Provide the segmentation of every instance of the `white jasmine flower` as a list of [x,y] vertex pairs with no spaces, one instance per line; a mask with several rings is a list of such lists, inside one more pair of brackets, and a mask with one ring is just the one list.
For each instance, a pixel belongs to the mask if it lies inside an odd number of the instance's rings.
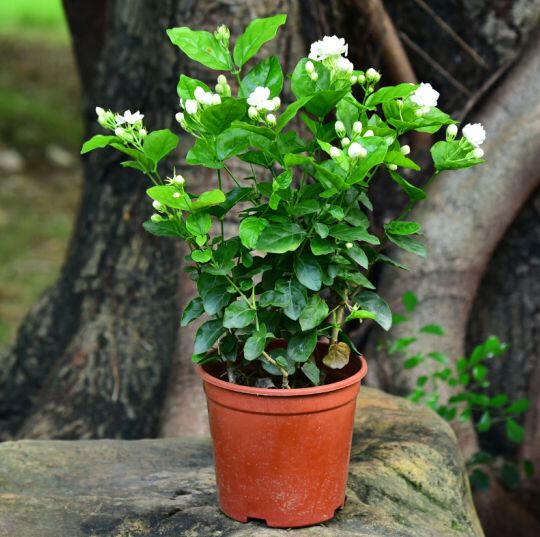
[[336,66],[336,67],[339,71],[350,74],[354,69],[353,63],[348,60],[348,59],[341,57],[337,59]]
[[352,128],[354,133],[359,134],[361,133],[363,127],[361,122],[359,121],[355,121],[353,124]]
[[160,212],[164,212],[165,210],[165,208],[163,204],[156,200],[155,199],[152,203],[153,208],[157,211]]
[[474,157],[474,158],[481,159],[484,155],[484,151],[479,147],[475,147],[475,148],[472,153]]
[[254,120],[258,118],[259,114],[257,110],[254,106],[250,106],[248,109],[248,115],[250,119]]
[[183,122],[185,118],[184,113],[180,112],[179,112],[175,114],[175,118],[179,124]]
[[312,61],[307,61],[304,67],[306,72],[309,74],[313,73],[315,69],[314,65]]
[[354,158],[363,158],[367,155],[367,151],[363,146],[356,142],[352,142],[348,148],[348,153],[349,157]]
[[281,105],[281,101],[280,97],[277,96],[272,99],[272,100],[274,104],[275,108],[276,109],[280,107]]
[[364,134],[363,137],[370,137],[374,136],[374,134],[373,130],[369,129],[371,130],[367,130]]
[[401,146],[400,150],[403,155],[408,155],[411,151],[410,146],[408,145],[405,145]]
[[348,51],[348,46],[343,38],[339,38],[335,36],[324,36],[322,40],[317,41],[311,44],[309,56],[311,60],[321,61],[331,57],[346,55],[347,57]]
[[341,143],[343,147],[347,147],[351,142],[349,138],[347,137],[345,137],[341,139]]
[[388,167],[388,169],[392,171],[396,171],[397,169],[397,165],[395,164],[389,164]]
[[428,83],[421,83],[417,89],[411,94],[410,99],[411,101],[421,107],[427,107],[429,108],[437,106],[438,99],[440,94]]
[[366,71],[365,76],[368,81],[375,82],[375,83],[379,81],[381,77],[381,75],[378,71],[373,68],[370,68]]
[[446,132],[446,137],[447,141],[453,140],[457,134],[458,133],[458,129],[457,125],[453,124],[451,124],[447,127]]
[[345,245],[346,248],[349,249],[353,247],[353,243],[349,242],[348,241]]
[[313,81],[317,81],[318,79],[318,73],[316,72],[314,72],[310,74],[310,79]]
[[219,94],[214,94],[212,97],[212,104],[215,105],[221,104],[221,98]]
[[247,102],[250,106],[254,106],[257,110],[264,109],[266,104],[269,100],[270,94],[270,89],[267,87],[263,87],[259,86],[254,89],[248,97]]
[[358,79],[359,78],[355,75],[352,75],[350,78],[350,83],[353,85],[357,83]]
[[185,110],[188,114],[193,115],[197,113],[198,109],[198,104],[197,100],[193,99],[187,99],[185,102],[185,107],[184,105]]
[[462,129],[463,135],[473,146],[478,147],[484,143],[486,136],[485,130],[483,126],[479,123],[473,124],[468,124]]
[[266,119],[267,123],[271,126],[275,126],[277,121],[276,118],[277,117],[273,114],[268,114],[266,117]]
[[143,119],[144,115],[137,111],[133,114],[130,110],[126,110],[123,115],[117,115],[116,119],[117,125],[121,125],[125,123],[134,124]]
[[264,103],[263,107],[266,111],[270,112],[274,110],[276,108],[273,100],[271,99],[269,100],[268,100]]
[[332,146],[329,151],[331,158],[335,159],[340,157],[341,153],[340,149],[334,146]]
[[335,124],[335,129],[336,133],[339,137],[343,137],[346,133],[346,131],[344,123],[341,121],[336,121]]

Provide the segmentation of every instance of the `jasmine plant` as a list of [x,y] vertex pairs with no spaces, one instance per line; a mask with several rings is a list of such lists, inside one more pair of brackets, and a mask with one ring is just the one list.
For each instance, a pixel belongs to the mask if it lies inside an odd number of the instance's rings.
[[[162,177],[158,164],[178,146],[179,137],[168,129],[147,132],[141,112],[119,114],[98,107],[98,121],[111,134],[97,135],[84,144],[82,153],[109,146],[127,155],[122,165],[145,173],[153,184],[147,191],[155,212],[143,227],[154,235],[184,239],[190,250],[186,270],[197,284],[198,295],[185,309],[181,322],[183,327],[204,314],[208,317],[196,333],[193,362],[224,361],[230,382],[288,388],[322,384],[329,369],[344,368],[352,350],[357,351],[343,329],[347,321],[372,319],[388,330],[391,324],[390,310],[367,276],[375,263],[397,264],[382,252],[386,242],[425,257],[425,248],[418,240],[420,224],[406,219],[414,204],[427,195],[403,176],[400,169],[421,170],[408,155],[411,149],[400,140],[411,131],[434,133],[447,126],[446,139],[435,143],[431,150],[436,175],[442,170],[468,167],[482,162],[484,131],[480,125],[466,126],[460,139],[454,119],[437,107],[439,94],[428,83],[377,87],[382,75],[374,69],[358,70],[347,58],[348,46],[342,38],[327,36],[311,45],[310,54],[297,62],[284,95],[285,76],[277,56],[251,61],[265,43],[273,39],[286,20],[285,14],[252,21],[231,46],[229,29],[222,25],[213,33],[183,27],[168,29],[169,39],[189,58],[218,73],[214,89],[201,81],[181,74],[177,89],[181,105],[175,119],[193,142],[184,162],[214,170],[216,187],[195,197],[189,186],[195,180],[178,175]],[[402,216],[385,224],[383,233],[375,233],[369,216],[373,208],[369,196],[370,184],[385,172],[411,199]],[[226,235],[223,224],[226,214],[238,205],[240,222],[237,235]],[[319,339],[329,339],[329,351],[320,363],[313,354]],[[236,175],[230,163],[237,160],[247,163],[252,172],[246,177]],[[284,348],[269,350],[268,343],[279,338],[288,341]],[[236,186],[225,190],[224,177]]]

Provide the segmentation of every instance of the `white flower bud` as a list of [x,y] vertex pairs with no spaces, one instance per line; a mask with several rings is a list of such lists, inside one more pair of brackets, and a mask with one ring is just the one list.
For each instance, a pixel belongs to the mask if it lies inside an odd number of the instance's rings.
[[157,211],[160,212],[164,212],[165,210],[165,209],[164,205],[160,202],[156,200],[155,199],[152,203],[153,208]]
[[98,118],[102,118],[105,116],[106,112],[103,108],[99,107],[96,107],[95,110],[98,117]]
[[423,116],[425,112],[423,108],[422,108],[415,110],[415,114],[417,117],[421,117]]
[[220,84],[216,84],[214,88],[215,88],[215,92],[220,95],[224,94],[225,90],[224,91],[224,86]]
[[313,73],[315,69],[314,65],[312,61],[307,61],[305,65],[305,69],[308,74],[309,74]]
[[188,114],[192,115],[197,113],[198,109],[198,102],[193,99],[189,99],[185,101],[185,110]]
[[216,93],[212,97],[212,104],[215,105],[221,104],[221,99],[220,95]]
[[332,146],[329,151],[331,158],[335,159],[340,157],[341,153],[340,149],[334,146]]
[[480,147],[476,147],[473,151],[472,153],[475,159],[480,159],[484,156],[484,152]]
[[155,223],[160,222],[162,221],[162,217],[158,214],[155,213],[151,215],[150,220]]
[[363,127],[361,122],[359,121],[355,121],[353,124],[352,128],[354,133],[359,134],[361,133]]
[[357,80],[358,84],[364,84],[366,80],[366,78],[364,74],[360,74],[357,76]]
[[358,79],[359,78],[355,75],[353,75],[350,77],[350,81],[351,85],[353,85],[357,83]]
[[348,153],[349,157],[354,158],[363,158],[368,155],[367,154],[367,150],[357,142],[354,142],[349,145],[348,149]]
[[405,145],[401,146],[400,150],[403,155],[407,155],[410,154],[411,150],[409,145]]
[[230,29],[225,25],[221,25],[219,26],[218,26],[214,34],[218,40],[219,39],[226,41],[227,43],[230,37]]
[[180,198],[181,194],[178,192],[174,192],[173,194],[173,198]]
[[251,106],[248,109],[248,115],[250,119],[254,120],[258,118],[259,114],[256,108],[257,107]]
[[280,97],[277,96],[272,99],[274,104],[275,109],[279,108],[281,104],[281,100]]
[[392,171],[396,171],[397,169],[397,165],[395,164],[389,164],[388,167],[388,169]]
[[370,137],[374,136],[374,132],[370,129],[371,130],[367,130],[364,134],[363,137]]
[[218,85],[219,84],[223,86],[225,86],[228,84],[227,81],[226,77],[222,74],[220,74],[217,78]]
[[347,137],[345,137],[341,139],[341,143],[343,147],[347,147],[351,142],[349,138]]
[[274,114],[267,114],[266,119],[267,123],[271,126],[275,126],[277,122],[276,117]]
[[336,134],[340,137],[346,136],[345,135],[346,133],[346,129],[344,123],[341,121],[336,121],[335,124],[335,128]]
[[337,60],[336,65],[337,70],[342,72],[345,73],[350,74],[353,72],[354,68],[353,64],[347,59],[343,57],[339,57]]
[[375,82],[375,83],[379,81],[381,77],[380,73],[373,68],[369,68],[366,72],[365,74],[368,81]]
[[449,124],[446,130],[446,137],[447,141],[450,141],[454,139],[458,132],[458,128],[456,124]]
[[141,138],[142,138],[146,137],[147,133],[147,130],[145,128],[142,128],[139,130],[139,134]]
[[318,76],[317,72],[312,72],[311,74],[310,72],[310,77],[312,81],[316,81],[318,80]]
[[178,123],[182,123],[183,122],[185,118],[184,113],[180,112],[179,112],[175,114],[175,118]]
[[194,91],[194,96],[196,100],[200,103],[204,103],[206,98],[206,93],[204,89],[200,86],[197,86]]
[[348,241],[345,245],[346,248],[349,249],[353,247],[353,243],[349,242]]
[[402,108],[404,104],[402,99],[398,99],[397,98],[396,103],[399,108]]
[[175,184],[179,186],[183,186],[185,183],[185,178],[181,175],[175,175],[173,178],[174,185]]
[[121,127],[117,127],[114,132],[115,132],[115,135],[119,137],[124,137],[125,133],[125,130]]

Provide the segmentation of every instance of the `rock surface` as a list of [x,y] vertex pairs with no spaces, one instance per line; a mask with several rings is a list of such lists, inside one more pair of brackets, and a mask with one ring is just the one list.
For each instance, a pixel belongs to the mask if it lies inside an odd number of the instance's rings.
[[30,441],[8,442],[0,445],[0,537],[276,537],[294,534],[299,537],[374,537],[445,537],[456,536],[479,537],[483,535],[473,506],[462,459],[453,433],[446,423],[429,410],[372,389],[362,388],[357,411],[357,425],[353,443],[347,505],[334,519],[323,525],[291,531],[270,529],[258,522],[239,524],[222,515],[217,507],[210,442],[191,439],[64,441]]

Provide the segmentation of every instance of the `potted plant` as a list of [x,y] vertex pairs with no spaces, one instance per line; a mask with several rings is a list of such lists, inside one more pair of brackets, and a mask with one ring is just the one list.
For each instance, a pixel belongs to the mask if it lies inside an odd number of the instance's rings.
[[[205,314],[207,318],[196,333],[193,356],[203,380],[207,396],[221,510],[236,520],[264,519],[269,526],[292,527],[318,523],[331,518],[344,501],[356,397],[367,365],[343,329],[348,321],[372,319],[388,330],[392,313],[367,276],[376,262],[399,265],[382,252],[385,242],[423,256],[426,250],[416,239],[420,224],[405,219],[415,203],[425,197],[425,192],[404,178],[399,169],[420,170],[399,140],[410,131],[434,133],[446,125],[446,138],[431,148],[435,170],[463,168],[482,162],[484,131],[480,124],[466,126],[459,140],[454,120],[436,107],[439,94],[428,84],[403,84],[375,89],[381,77],[375,69],[357,70],[347,58],[346,42],[334,35],[313,43],[308,57],[300,59],[291,76],[287,96],[295,98],[285,107],[281,99],[285,79],[278,57],[271,56],[245,69],[263,44],[273,39],[286,18],[285,14],[252,21],[231,47],[229,29],[222,25],[213,33],[181,27],[168,30],[169,39],[193,60],[220,73],[213,91],[202,81],[181,74],[178,85],[181,110],[175,115],[180,127],[195,139],[185,158],[185,163],[215,170],[216,187],[195,197],[189,190],[195,180],[175,174],[163,179],[158,164],[178,146],[178,137],[168,129],[146,132],[141,112],[119,114],[97,107],[98,122],[112,134],[95,136],[84,144],[82,154],[108,145],[128,156],[122,165],[145,173],[153,184],[147,191],[155,212],[143,227],[154,235],[183,239],[190,248],[186,270],[197,284],[198,295],[183,311],[182,327]],[[369,187],[381,170],[411,198],[408,207],[398,219],[388,222],[380,232],[371,231]],[[223,218],[235,207],[239,215],[238,234],[226,235]],[[243,161],[248,176],[237,176],[228,164],[231,159]]]

